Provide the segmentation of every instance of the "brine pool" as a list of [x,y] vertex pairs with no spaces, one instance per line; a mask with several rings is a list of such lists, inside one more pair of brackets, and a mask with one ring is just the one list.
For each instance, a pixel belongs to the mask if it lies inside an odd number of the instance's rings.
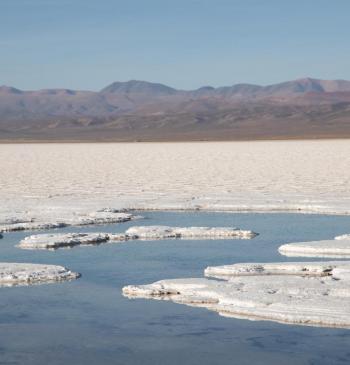
[[[52,365],[59,364],[89,365],[130,364],[183,364],[350,364],[350,330],[287,325],[266,321],[253,321],[220,317],[217,313],[201,308],[194,308],[169,302],[139,299],[131,300],[122,296],[121,287],[130,284],[143,284],[169,278],[202,277],[204,267],[244,262],[303,261],[303,259],[289,259],[280,255],[276,249],[283,243],[302,241],[328,239],[341,234],[350,233],[350,216],[336,216],[289,214],[248,214],[189,212],[141,212],[145,220],[104,226],[70,227],[57,232],[87,231],[94,232],[121,232],[133,225],[208,226],[233,226],[261,233],[255,239],[247,240],[166,240],[111,243],[51,251],[34,251],[22,250],[15,247],[19,240],[35,232],[7,233],[0,242],[0,261],[42,263],[63,265],[83,275],[80,279],[70,282],[22,287],[0,288],[0,364]],[[313,260],[305,257],[304,262]]]

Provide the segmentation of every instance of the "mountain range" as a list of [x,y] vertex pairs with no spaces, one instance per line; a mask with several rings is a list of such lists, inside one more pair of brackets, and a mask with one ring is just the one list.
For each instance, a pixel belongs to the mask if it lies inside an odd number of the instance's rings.
[[65,89],[47,89],[35,91],[25,91],[6,86],[0,86],[0,141],[125,141],[192,140],[225,140],[311,138],[333,138],[350,137],[350,81],[342,80],[324,80],[306,78],[265,86],[250,84],[240,84],[216,88],[207,86],[194,90],[178,90],[162,84],[133,80],[125,82],[115,82],[97,92]]

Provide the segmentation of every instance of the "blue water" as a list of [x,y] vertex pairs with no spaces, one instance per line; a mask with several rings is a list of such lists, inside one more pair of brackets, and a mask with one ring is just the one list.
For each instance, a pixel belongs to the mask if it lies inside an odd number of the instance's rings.
[[278,254],[277,247],[283,243],[331,238],[339,234],[350,232],[350,217],[288,214],[256,214],[143,212],[146,220],[116,225],[63,229],[58,232],[78,231],[124,231],[127,227],[137,224],[159,224],[185,226],[195,225],[216,226],[235,226],[260,232],[259,236],[252,240],[218,240],[200,241],[172,240],[148,242],[141,241],[50,251],[26,251],[13,247],[18,241],[32,232],[6,234],[0,242],[0,261],[7,261],[60,264],[82,273],[82,277],[75,281],[64,283],[0,289],[0,364],[70,364],[74,365],[145,364],[239,364],[350,364],[350,330],[308,327],[285,325],[264,321],[253,321],[225,318],[205,309],[188,307],[169,302],[149,300],[128,300],[121,295],[121,288],[126,285],[147,283],[166,278],[201,277],[206,266],[239,262],[284,261],[289,260]]

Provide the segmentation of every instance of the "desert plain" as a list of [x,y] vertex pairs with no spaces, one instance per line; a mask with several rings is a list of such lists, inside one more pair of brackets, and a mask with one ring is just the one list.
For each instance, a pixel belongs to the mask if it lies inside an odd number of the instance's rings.
[[318,213],[350,214],[350,142],[346,140],[315,140],[310,141],[193,142],[181,143],[132,143],[20,144],[0,144],[1,165],[0,178],[0,220],[18,215],[35,216],[39,215],[66,216],[78,212],[107,207],[134,209],[193,209],[231,211],[294,211]]

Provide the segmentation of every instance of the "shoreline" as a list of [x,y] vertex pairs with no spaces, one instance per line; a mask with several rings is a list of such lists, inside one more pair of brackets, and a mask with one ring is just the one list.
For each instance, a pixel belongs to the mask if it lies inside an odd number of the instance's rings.
[[[0,233],[10,233],[13,231],[26,231],[55,230],[71,226],[71,227],[108,225],[118,223],[115,219],[114,214],[119,220],[119,215],[130,215],[131,220],[142,218],[142,213],[153,212],[181,213],[204,214],[208,213],[227,214],[294,214],[327,216],[329,217],[336,216],[343,217],[350,216],[350,209],[345,211],[335,210],[304,208],[306,209],[278,208],[246,208],[237,209],[229,208],[224,209],[212,208],[206,208],[202,209],[186,207],[148,207],[119,208],[94,205],[94,211],[91,207],[83,206],[74,206],[70,209],[60,209],[56,206],[40,207],[33,209],[10,211],[0,211]],[[97,213],[110,210],[117,213],[101,213],[106,216],[102,220],[94,219]],[[83,221],[90,218],[91,222]]]
[[15,139],[0,139],[0,145],[17,144],[92,144],[165,144],[213,143],[234,143],[257,142],[294,142],[301,141],[299,142],[326,141],[346,141],[350,140],[350,136],[343,135],[339,136],[335,135],[336,136],[316,136],[312,137],[308,136],[283,137],[279,136],[273,137],[251,138],[227,139],[153,139],[147,139],[143,140],[133,139],[100,139],[96,138],[86,139]]

